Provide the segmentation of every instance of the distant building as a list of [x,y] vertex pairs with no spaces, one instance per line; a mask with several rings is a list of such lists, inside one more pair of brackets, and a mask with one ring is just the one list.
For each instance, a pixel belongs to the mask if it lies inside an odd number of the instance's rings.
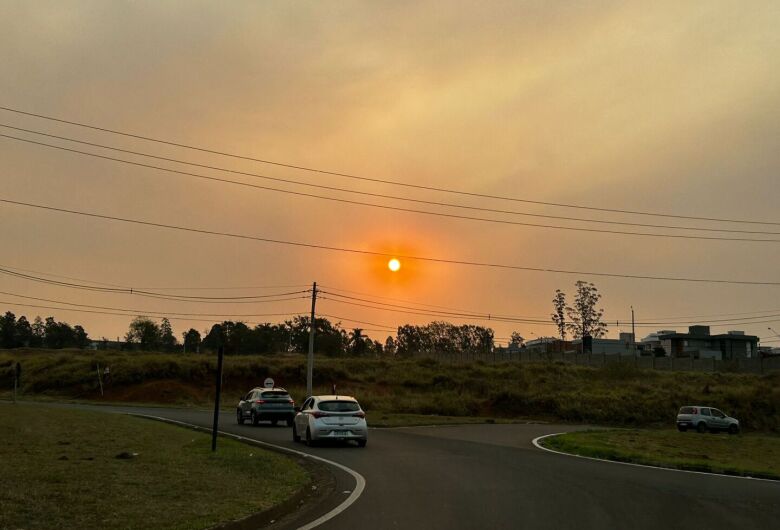
[[756,357],[758,352],[758,336],[747,335],[742,331],[730,331],[724,334],[711,335],[709,326],[689,326],[689,333],[678,333],[672,330],[662,330],[651,334],[641,341],[646,350],[652,351],[659,348],[663,349],[665,356],[677,357],[710,358],[725,360],[731,360]]
[[571,341],[564,341],[555,337],[542,337],[531,340],[524,343],[526,351],[536,353],[557,353],[574,350],[573,349]]
[[[620,339],[591,338],[591,344],[590,353],[599,354],[637,355],[639,352],[639,348],[634,346],[633,333],[620,333]],[[576,339],[571,342],[572,348],[579,353],[583,353],[587,348],[584,347],[582,339]]]

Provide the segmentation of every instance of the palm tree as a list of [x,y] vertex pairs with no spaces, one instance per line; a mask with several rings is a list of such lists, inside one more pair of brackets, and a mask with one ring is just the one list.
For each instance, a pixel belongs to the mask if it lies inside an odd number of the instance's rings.
[[362,332],[362,328],[354,328],[349,334],[348,344],[349,350],[352,354],[357,355],[362,355],[365,351],[366,345],[365,343],[366,337],[363,336]]

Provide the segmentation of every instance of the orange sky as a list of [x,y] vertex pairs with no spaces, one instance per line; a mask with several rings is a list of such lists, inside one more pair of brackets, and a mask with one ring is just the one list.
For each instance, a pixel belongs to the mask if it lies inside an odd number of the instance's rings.
[[[366,176],[495,195],[603,207],[779,222],[780,6],[775,2],[668,2],[595,2],[577,6],[545,2],[355,3],[165,3],[45,2],[5,1],[0,6],[0,105],[260,158]],[[538,267],[643,274],[776,281],[780,244],[683,240],[575,232],[443,218],[336,203],[211,182],[64,153],[0,138],[2,197],[166,223],[356,249]],[[0,265],[137,287],[308,285],[313,281],[334,288],[478,312],[547,318],[556,287],[570,292],[579,277],[406,261],[398,274],[387,271],[386,259],[163,231],[0,205]],[[117,137],[0,111],[1,123],[238,170],[377,193],[529,213],[709,227],[710,223],[609,214],[454,196],[281,168]],[[779,310],[778,288],[592,278],[600,288],[613,337],[635,306],[638,320]],[[270,304],[203,305],[70,290],[2,276],[0,291],[95,305],[165,312],[267,313],[307,311],[307,300]],[[2,307],[31,317],[37,314],[83,324],[93,337],[123,335],[131,318],[27,308],[16,298],[1,294]],[[326,314],[388,325],[429,322],[432,318],[350,306],[323,299],[318,307]],[[493,326],[498,337],[553,333],[548,326],[473,321]],[[581,226],[578,222],[467,212],[514,221]],[[713,328],[742,329],[766,338],[771,322]],[[366,202],[449,212],[454,210],[360,197]],[[780,231],[779,226],[718,224],[722,228]],[[175,320],[177,336],[188,327],[207,328],[206,322]],[[203,170],[206,174],[265,185],[255,179]],[[683,324],[639,329],[639,336],[656,328],[685,329]],[[316,192],[354,199],[338,192]]]

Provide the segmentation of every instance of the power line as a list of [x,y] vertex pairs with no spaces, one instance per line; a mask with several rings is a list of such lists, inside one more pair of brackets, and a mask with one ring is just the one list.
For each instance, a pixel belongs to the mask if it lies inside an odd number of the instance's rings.
[[[133,315],[130,313],[124,313],[103,311],[84,309],[80,309],[68,307],[56,307],[52,306],[22,303],[14,301],[4,301],[0,300],[0,304],[4,304],[15,307],[23,307],[75,312],[93,314],[98,314],[114,316],[120,316],[127,317]],[[170,317],[169,320],[215,323],[214,319],[203,319],[184,317]],[[293,316],[301,314],[299,313],[292,312],[286,313],[267,314],[267,316]],[[138,316],[149,316],[149,312],[144,312]],[[259,324],[259,322],[246,322],[250,324]]]
[[682,282],[745,285],[780,286],[780,282],[736,280],[726,280],[706,278],[680,277],[641,275],[556,269],[505,264],[409,255],[397,255],[380,252],[299,242],[211,230],[201,229],[106,215],[48,206],[0,198],[0,202],[20,206],[56,212],[139,225],[201,234],[314,249],[365,255],[377,256],[437,263],[509,270],[514,270],[572,275]]
[[479,217],[409,208],[357,201],[353,200],[265,186],[195,173],[112,157],[16,137],[0,133],[0,137],[11,139],[69,152],[140,167],[222,183],[285,194],[360,206],[439,217],[508,225],[592,233],[678,239],[692,239],[710,241],[746,242],[757,243],[780,243],[780,239],[702,236],[678,234],[637,232],[621,230],[614,230],[533,223]]
[[400,181],[382,179],[314,168],[305,166],[275,161],[242,155],[155,138],[87,124],[83,123],[25,111],[9,107],[0,106],[0,110],[99,131],[191,150],[233,158],[319,174],[328,175],[363,181],[399,186],[415,189],[426,190],[472,197],[493,199],[531,204],[623,214],[650,216],[683,219],[747,224],[780,225],[780,222],[735,219],[678,215],[636,210],[615,209],[535,200],[473,192],[416,184]]
[[[281,313],[243,314],[211,313],[193,313],[171,312],[156,310],[148,310],[130,309],[84,304],[60,300],[36,297],[10,292],[0,291],[0,294],[12,296],[25,299],[86,308],[126,312],[130,314],[138,314],[150,316],[155,315],[160,317],[175,316],[179,317],[192,316],[231,317],[252,317],[277,316]],[[298,297],[294,299],[306,299],[309,297]]]
[[452,318],[462,320],[468,320],[487,321],[499,323],[511,323],[550,326],[554,326],[553,322],[546,322],[542,321],[536,322],[530,322],[518,320],[501,318],[487,318],[487,316],[473,315],[467,315],[445,314],[417,311],[388,307],[379,306],[333,298],[323,295],[320,299],[358,307],[387,311],[413,315],[440,318]]
[[[141,152],[18,127],[0,123],[1,127],[113,151],[207,169],[289,184],[345,193],[437,206],[501,214],[592,223],[650,228],[712,232],[769,235],[780,235],[780,232],[697,227],[674,225],[664,225],[574,217],[532,213],[498,209],[419,199],[311,183],[302,181],[236,170]],[[112,161],[130,164],[135,164],[134,162],[68,148],[9,135],[0,134],[0,137],[83,155],[106,159]],[[521,223],[522,226],[567,229],[566,227]],[[489,222],[502,222],[497,220],[464,216],[460,218]],[[141,164],[140,166],[169,172],[169,168]],[[224,179],[215,179],[219,182],[242,185],[246,183]],[[213,180],[209,177],[171,170],[180,174]],[[285,193],[289,193],[289,190],[261,187],[260,189]],[[353,204],[375,207],[382,207],[382,205],[349,201]],[[415,210],[403,210],[408,212],[435,215],[430,212]],[[336,200],[328,197],[306,195],[311,197],[329,200]]]
[[470,216],[438,212],[356,201],[348,199],[326,196],[253,184],[205,175],[111,157],[15,137],[8,135],[0,134],[0,137],[8,138],[70,152],[126,164],[217,182],[292,195],[380,209],[440,217],[500,224],[581,232],[633,236],[680,239],[693,239],[709,241],[747,242],[756,243],[780,243],[780,239],[701,236],[662,233],[663,234],[566,226],[541,224]]
[[206,303],[213,302],[221,303],[224,302],[233,302],[240,303],[240,301],[248,300],[252,303],[259,303],[263,300],[267,299],[291,296],[305,293],[310,291],[305,290],[261,295],[226,297],[211,297],[180,295],[167,295],[150,291],[130,288],[107,287],[66,282],[22,273],[6,269],[0,268],[0,273],[36,282],[82,290],[120,294],[128,294],[161,299],[179,301],[194,301]]

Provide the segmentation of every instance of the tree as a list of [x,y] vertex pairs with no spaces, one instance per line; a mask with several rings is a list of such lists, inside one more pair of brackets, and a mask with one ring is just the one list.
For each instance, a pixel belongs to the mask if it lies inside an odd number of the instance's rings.
[[176,348],[177,342],[172,329],[170,322],[167,318],[163,318],[160,327],[160,345],[163,350],[167,352],[172,352]]
[[524,338],[517,332],[512,332],[510,338],[510,340],[509,345],[515,347],[521,347],[524,342]]
[[76,345],[74,330],[70,325],[64,322],[58,322],[52,317],[46,317],[44,327],[44,346],[53,349],[58,349],[72,347]]
[[350,354],[359,356],[365,354],[367,349],[366,337],[362,333],[362,328],[355,328],[349,333],[348,346],[348,350]]
[[388,336],[385,342],[383,353],[388,356],[394,356],[397,351],[397,343],[392,336]]
[[83,327],[79,325],[75,325],[73,328],[73,342],[76,347],[80,349],[86,348],[89,344],[90,340],[86,332]]
[[138,344],[141,350],[151,350],[158,349],[160,345],[160,336],[161,338],[160,327],[154,321],[147,317],[138,316],[129,324],[129,329],[125,337],[126,342],[133,344]]
[[553,300],[554,312],[551,316],[552,320],[557,327],[561,340],[566,341],[566,336],[567,322],[565,317],[566,303],[565,293],[558,289],[556,289],[556,293]]
[[15,339],[18,346],[23,347],[28,347],[32,346],[33,340],[33,334],[31,325],[25,316],[21,316],[16,322]]
[[4,316],[0,317],[0,348],[14,348],[17,346],[16,339],[16,318],[13,312],[7,311]]
[[566,327],[576,339],[588,336],[595,338],[603,337],[607,330],[607,326],[602,320],[604,310],[596,307],[602,296],[594,284],[582,281],[576,282],[577,292],[575,296],[574,305],[566,307],[566,312],[570,322],[566,323]]
[[201,334],[196,330],[191,328],[191,329],[184,333],[183,332],[183,337],[184,351],[192,353],[199,352],[201,341]]
[[31,327],[32,333],[31,347],[42,347],[44,343],[45,335],[45,325],[43,321],[40,316],[36,316]]

